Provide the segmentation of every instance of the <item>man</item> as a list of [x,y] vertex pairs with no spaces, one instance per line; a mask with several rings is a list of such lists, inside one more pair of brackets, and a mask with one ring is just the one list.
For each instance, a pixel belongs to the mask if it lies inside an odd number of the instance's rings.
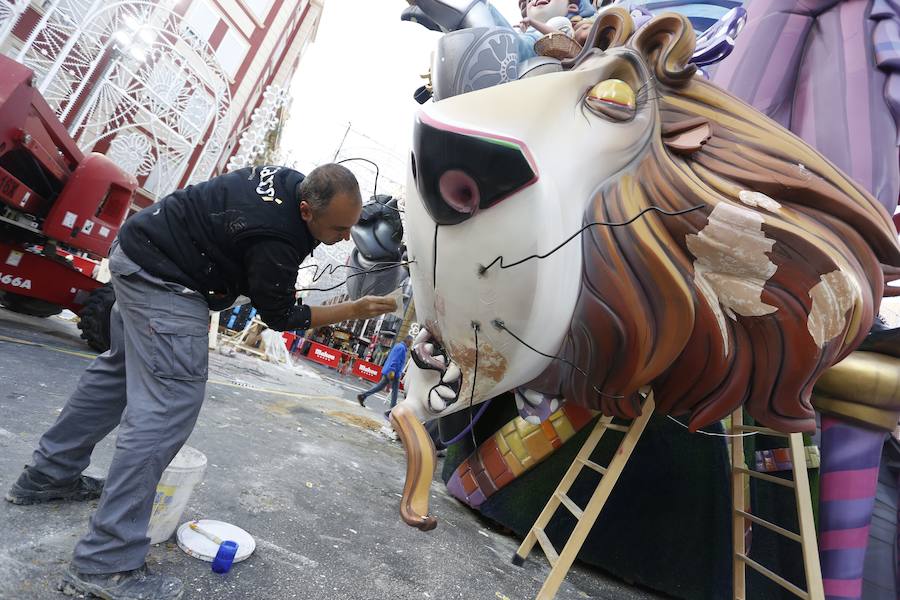
[[[110,270],[116,295],[110,323],[111,348],[89,366],[54,426],[42,436],[32,461],[6,495],[8,502],[29,505],[53,500],[85,500],[101,497],[88,532],[78,543],[60,588],[66,594],[90,593],[109,599],[174,600],[182,596],[182,584],[177,578],[148,572],[144,560],[149,549],[148,524],[158,479],[193,430],[202,402],[207,375],[209,311],[230,307],[240,295],[248,296],[267,324],[275,330],[307,329],[345,320],[370,318],[396,309],[393,299],[367,297],[351,303],[312,307],[296,303],[295,290],[298,266],[318,243],[331,244],[347,239],[362,210],[357,179],[344,167],[330,163],[313,170],[308,177],[284,167],[245,168],[174,193],[126,221],[110,254]],[[80,475],[88,465],[93,447],[118,425],[119,431],[107,482]]]
[[[391,400],[390,407],[391,409],[396,405],[399,388],[400,375],[406,363],[407,351],[412,342],[412,336],[407,336],[403,342],[394,344],[382,369],[382,377],[381,381],[365,392],[357,395],[357,400],[361,406],[365,406],[365,400],[370,396],[382,390],[390,383],[391,385]],[[387,417],[391,410],[387,410],[384,415]]]

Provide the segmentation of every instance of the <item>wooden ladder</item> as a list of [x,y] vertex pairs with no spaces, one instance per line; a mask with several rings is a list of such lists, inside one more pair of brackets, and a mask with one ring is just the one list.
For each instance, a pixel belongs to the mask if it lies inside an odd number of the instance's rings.
[[[733,507],[733,596],[735,600],[746,600],[746,567],[748,566],[798,597],[811,600],[824,600],[824,591],[818,552],[803,438],[801,433],[785,434],[767,428],[743,425],[743,408],[735,411],[732,416],[731,441]],[[750,558],[746,553],[745,540],[746,520],[770,530],[777,534],[797,542],[801,545],[806,581],[806,590],[801,589]],[[800,532],[794,533],[746,512],[745,489],[748,477],[794,489]],[[745,464],[743,438],[739,434],[752,432],[788,438],[792,463],[793,481],[748,469]]]
[[[612,417],[604,416],[600,418],[555,491],[513,557],[513,563],[521,566],[535,545],[539,543],[550,563],[551,570],[538,595],[536,600],[550,600],[554,598],[564,579],[626,465],[654,410],[655,406],[651,390],[644,401],[641,414],[627,426],[612,424]],[[558,553],[545,533],[545,528],[562,504],[576,519],[576,525],[562,551]],[[585,508],[581,509],[566,495],[585,466],[601,475],[601,480]],[[625,434],[608,466],[604,467],[590,460],[591,455],[607,430],[617,431]]]

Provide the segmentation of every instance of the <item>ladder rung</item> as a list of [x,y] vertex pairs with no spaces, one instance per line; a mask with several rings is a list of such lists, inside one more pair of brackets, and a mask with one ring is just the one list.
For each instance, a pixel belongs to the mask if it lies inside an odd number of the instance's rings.
[[734,468],[734,472],[739,472],[755,478],[763,480],[790,488],[796,488],[795,483],[791,480],[787,480],[744,468]]
[[808,593],[751,559],[747,556],[742,554],[737,554],[736,557],[761,574],[784,588],[798,597],[806,600],[810,599]]
[[629,431],[630,427],[626,426],[609,423],[605,425],[605,428],[615,431],[626,433]]
[[560,502],[578,519],[580,520],[583,512],[565,493],[558,491],[554,494]]
[[549,539],[542,528],[535,527],[532,530],[551,565],[551,567],[555,566],[559,556]]
[[584,459],[576,458],[576,460],[586,467],[591,469],[602,475],[605,475],[608,469],[588,459]]
[[777,431],[769,428],[754,426],[737,425],[732,428],[735,430],[745,432],[753,432],[766,435],[789,438],[790,434]]
[[742,510],[735,509],[735,513],[746,519],[747,519],[785,537],[797,542],[802,542],[802,539],[800,535],[790,531]]

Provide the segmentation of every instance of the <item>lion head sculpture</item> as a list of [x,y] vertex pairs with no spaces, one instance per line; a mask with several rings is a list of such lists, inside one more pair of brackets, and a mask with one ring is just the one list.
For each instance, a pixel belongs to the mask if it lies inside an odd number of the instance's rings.
[[[803,141],[744,103],[701,78],[689,63],[696,39],[687,18],[672,14],[658,16],[635,33],[628,12],[613,7],[600,14],[585,48],[562,72],[530,78],[447,99],[422,108],[416,120],[406,214],[417,316],[428,330],[418,341],[408,379],[408,398],[392,415],[410,450],[422,436],[413,422],[445,415],[516,388],[630,418],[639,413],[638,390],[651,386],[659,412],[688,415],[693,429],[723,418],[743,403],[757,421],[781,431],[808,431],[816,427],[809,394],[820,374],[859,345],[873,322],[884,288],[883,265],[900,266],[900,249],[890,218],[875,200]],[[408,503],[406,521],[427,528],[420,508]],[[417,470],[428,470],[428,457],[415,459]],[[424,481],[407,481],[407,497]]]

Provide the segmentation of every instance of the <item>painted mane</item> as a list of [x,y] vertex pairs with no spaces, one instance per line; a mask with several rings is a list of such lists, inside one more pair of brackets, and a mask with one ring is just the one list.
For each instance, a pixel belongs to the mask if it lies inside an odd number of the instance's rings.
[[583,234],[583,281],[574,318],[559,354],[589,374],[588,378],[558,360],[528,387],[612,414],[633,418],[639,410],[637,390],[652,385],[659,412],[690,415],[693,430],[723,418],[743,403],[757,421],[783,431],[810,431],[816,427],[810,392],[822,372],[849,354],[867,336],[884,291],[883,265],[900,267],[900,251],[892,221],[877,201],[803,141],[743,102],[696,76],[689,62],[696,38],[687,19],[674,13],[657,17],[633,35],[631,19],[622,9],[606,9],[592,32],[593,41],[569,66],[575,66],[598,48],[625,45],[640,56],[653,77],[639,91],[638,102],[653,93],[658,103],[656,131],[650,146],[631,166],[603,185],[589,206],[583,222],[626,221],[649,206],[677,212],[701,205],[700,209],[677,216],[650,213],[626,227],[592,227]]

